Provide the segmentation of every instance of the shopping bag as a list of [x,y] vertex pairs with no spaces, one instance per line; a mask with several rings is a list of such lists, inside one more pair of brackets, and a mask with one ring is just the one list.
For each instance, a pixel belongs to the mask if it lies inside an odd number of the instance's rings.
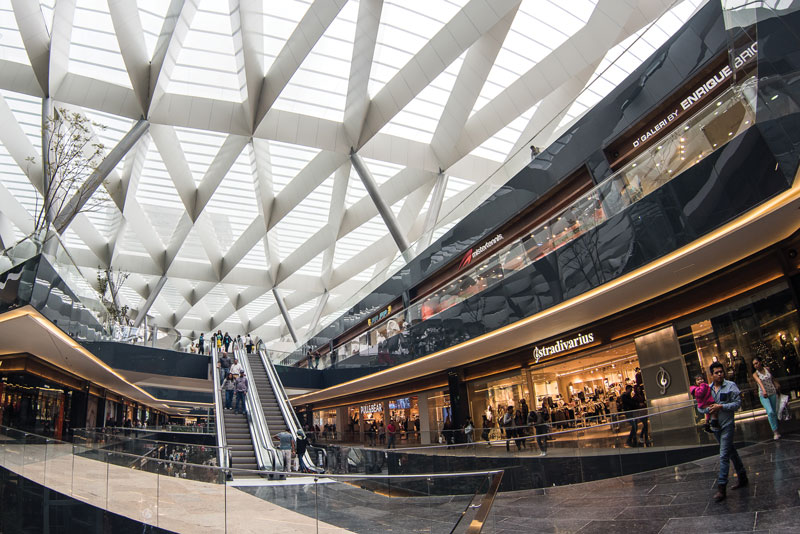
[[788,406],[789,396],[782,394],[778,394],[778,416],[779,420],[784,421],[791,420],[792,416]]

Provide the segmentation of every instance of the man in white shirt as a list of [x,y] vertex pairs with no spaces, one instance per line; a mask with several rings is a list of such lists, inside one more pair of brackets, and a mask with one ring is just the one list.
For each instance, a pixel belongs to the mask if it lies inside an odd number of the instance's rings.
[[234,377],[237,377],[243,373],[243,366],[239,363],[238,359],[234,358],[233,360],[233,364],[230,368],[228,372],[234,375]]

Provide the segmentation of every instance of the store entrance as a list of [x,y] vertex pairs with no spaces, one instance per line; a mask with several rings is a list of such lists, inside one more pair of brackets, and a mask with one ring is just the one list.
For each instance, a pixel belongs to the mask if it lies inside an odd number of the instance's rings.
[[627,385],[640,386],[642,382],[638,358],[633,340],[585,352],[564,360],[538,366],[531,371],[531,376],[537,408],[543,405],[549,407],[553,424],[564,422],[570,426],[588,426],[605,422],[606,416],[618,411],[618,400]]

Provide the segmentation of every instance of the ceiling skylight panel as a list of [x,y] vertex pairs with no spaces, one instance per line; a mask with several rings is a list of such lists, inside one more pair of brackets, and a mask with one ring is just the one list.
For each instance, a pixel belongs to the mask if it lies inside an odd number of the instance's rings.
[[630,36],[607,52],[584,90],[578,97],[561,122],[559,128],[563,127],[599,102],[643,63],[679,29],[692,15],[703,0],[684,0],[653,23],[646,26]]
[[117,240],[116,249],[118,253],[126,255],[136,256],[150,258],[149,254],[131,224],[127,224],[123,233]]
[[0,0],[0,60],[4,60],[22,64],[31,65],[25,49],[13,11],[11,0]]
[[244,256],[238,263],[237,267],[265,270],[268,268],[263,242],[263,240],[259,239],[255,246],[248,252]]
[[8,152],[4,145],[0,144],[0,182],[11,194],[27,211],[32,217],[36,215],[37,207],[41,207],[41,197],[25,174],[20,168],[12,156]]
[[173,283],[169,278],[167,280],[160,292],[158,297],[166,306],[168,308],[174,312],[177,311],[180,306],[185,303],[185,300]]
[[364,252],[364,250],[387,234],[388,230],[380,215],[376,215],[371,219],[341,238],[337,241],[333,261],[334,268],[337,268],[346,262]]
[[175,126],[174,130],[183,151],[183,154],[190,169],[196,186],[199,186],[208,169],[226,138],[226,135],[210,131],[190,129]]
[[380,24],[377,37],[368,91],[371,97],[375,96],[392,77],[462,8],[466,1],[457,2],[443,1],[432,2],[424,0],[409,0],[405,1],[387,0],[383,4]]
[[[205,213],[210,219],[221,251],[224,255],[251,224],[258,214],[258,210],[252,190],[248,193],[244,188],[237,188],[242,191],[242,195],[231,195],[238,184],[230,184],[224,193],[219,195],[215,194],[212,200],[206,208]],[[231,177],[226,177],[227,182]]]
[[169,7],[170,2],[162,0],[138,0],[137,4],[145,42],[148,58],[152,58],[154,54],[156,45]]
[[52,27],[55,5],[55,0],[39,0],[39,3],[43,17],[45,23],[49,34],[52,34]]
[[208,256],[199,235],[200,230],[196,226],[192,228],[182,244],[178,253],[175,258],[175,262],[181,262],[183,261],[208,264]]
[[472,115],[494,98],[584,26],[594,8],[594,2],[580,2],[570,3],[568,11],[553,1],[527,0],[521,6],[514,19],[501,49],[472,110]]
[[295,178],[300,171],[307,166],[310,161],[319,154],[320,150],[274,141],[269,141],[270,152],[269,157],[272,180],[273,193],[277,195],[291,180]]
[[251,302],[243,307],[243,309],[248,317],[252,321],[257,316],[266,310],[272,307],[277,308],[272,292],[268,291],[255,299]]
[[327,224],[333,187],[333,174],[317,187],[277,223],[270,231],[278,240],[278,255],[281,259],[285,259],[303,245],[306,241]]
[[263,72],[267,73],[273,62],[284,46],[311,4],[311,0],[281,0],[280,2],[268,1],[262,2],[263,12],[263,43],[264,47],[263,66]]
[[93,132],[104,146],[104,153],[107,154],[119,143],[130,130],[134,124],[133,120],[120,116],[97,111],[84,109],[83,114],[93,123],[91,126]]
[[306,313],[314,309],[315,309],[315,301],[319,299],[314,299],[309,301],[304,302],[294,307],[289,310],[289,314],[293,321],[298,321],[301,316]]
[[[121,220],[121,214],[114,203],[109,198],[95,209],[84,212],[84,214],[89,220],[100,235],[106,240],[115,235],[116,231],[120,224]],[[94,197],[100,192],[97,192]]]
[[205,295],[201,301],[206,307],[210,313],[210,314],[215,316],[217,320],[222,319],[222,317],[216,316],[221,309],[231,303],[223,288],[219,285],[216,285]]
[[294,274],[301,275],[306,275],[318,277],[322,275],[322,270],[324,253],[321,253],[308,262],[304,264],[301,268],[297,270]]
[[529,122],[533,114],[534,106],[491,137],[486,140],[479,146],[474,149],[471,154],[498,162],[502,162],[512,155],[511,151],[519,139],[522,133]]
[[242,102],[244,79],[240,74],[236,58],[228,3],[214,0],[203,0],[192,22],[181,49],[167,88],[167,92],[234,102]]
[[180,211],[184,210],[183,204],[175,189],[173,182],[165,166],[155,143],[149,143],[147,155],[141,173],[140,181],[136,193],[137,200],[143,205],[161,206]]
[[430,143],[461,68],[466,52],[459,56],[448,68],[439,75],[382,128],[382,132],[388,134],[425,143]]
[[0,90],[0,94],[6,102],[15,118],[38,154],[41,154],[41,123],[42,102],[41,98],[26,95],[3,90]]
[[78,0],[75,10],[69,50],[69,58],[68,71],[88,77],[105,81],[121,86],[131,88],[130,78],[127,73],[113,26],[107,3],[94,0]]
[[339,122],[343,121],[355,32],[358,4],[350,1],[341,11],[316,44],[274,104],[275,108]]

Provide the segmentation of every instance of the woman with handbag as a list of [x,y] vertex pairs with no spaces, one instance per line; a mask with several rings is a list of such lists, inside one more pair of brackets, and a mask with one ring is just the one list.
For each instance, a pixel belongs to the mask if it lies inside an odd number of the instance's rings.
[[754,356],[752,362],[754,372],[753,376],[759,388],[759,399],[767,414],[768,421],[773,432],[773,437],[776,441],[781,437],[778,431],[778,410],[777,397],[781,387],[771,374],[769,369],[764,364],[760,356]]

